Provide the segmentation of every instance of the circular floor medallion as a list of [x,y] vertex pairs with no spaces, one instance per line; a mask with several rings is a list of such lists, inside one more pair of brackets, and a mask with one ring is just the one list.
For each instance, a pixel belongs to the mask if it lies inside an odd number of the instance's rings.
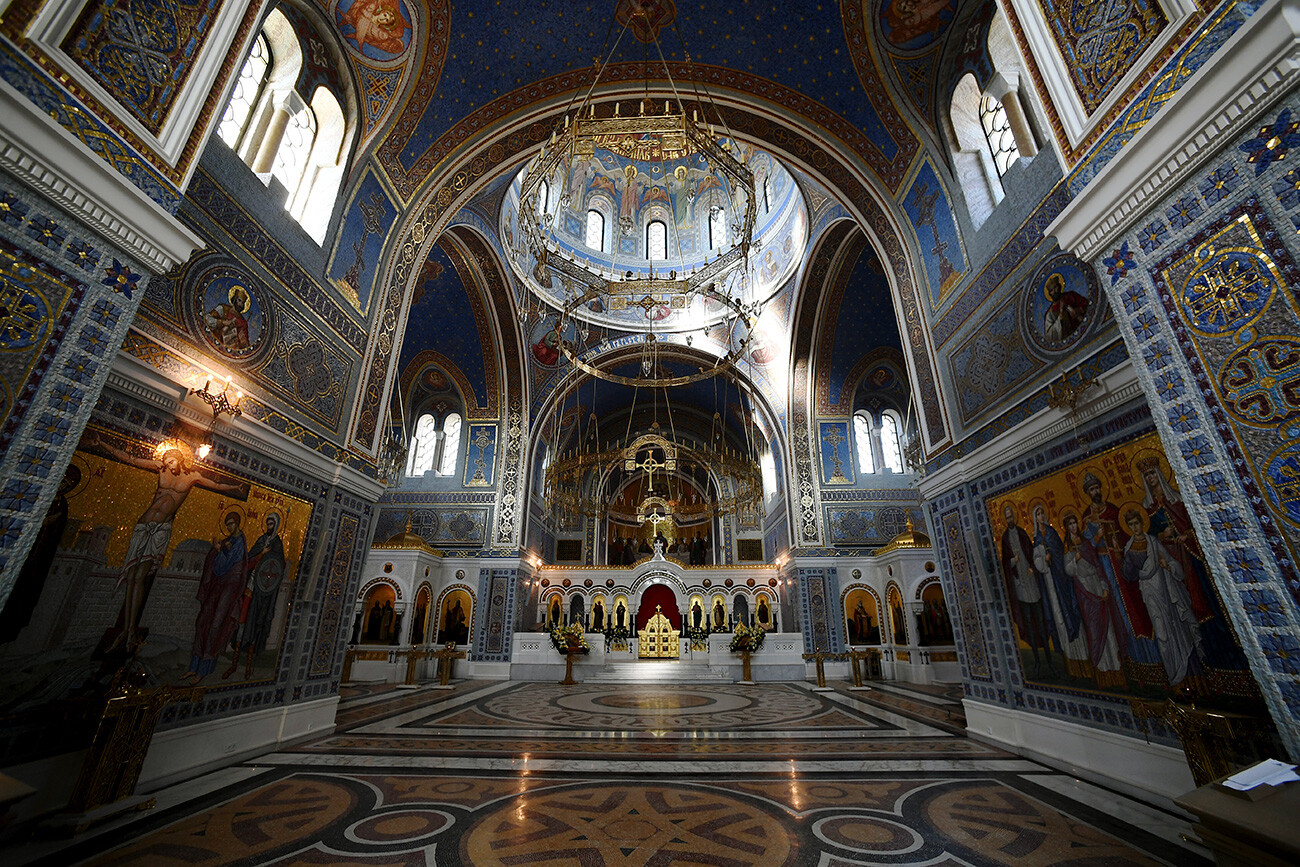
[[711,789],[664,785],[584,784],[580,787],[532,793],[505,802],[476,822],[461,839],[464,863],[562,864],[644,865],[649,851],[655,853],[655,863],[705,863],[721,865],[780,865],[790,863],[795,853],[793,838],[780,819],[751,803]]
[[454,820],[446,814],[439,811],[416,809],[399,809],[372,815],[348,828],[344,835],[355,842],[385,845],[396,843],[411,843],[436,834],[453,824]]

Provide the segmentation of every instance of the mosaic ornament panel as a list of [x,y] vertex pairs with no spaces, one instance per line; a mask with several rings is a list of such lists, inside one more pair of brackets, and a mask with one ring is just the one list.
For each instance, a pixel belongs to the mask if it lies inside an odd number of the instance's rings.
[[345,650],[340,631],[344,626],[344,611],[351,608],[351,600],[355,594],[348,593],[349,585],[354,587],[363,558],[361,547],[364,543],[361,520],[356,514],[336,513],[334,554],[329,563],[329,573],[322,604],[320,619],[315,629],[315,644],[311,654],[309,676],[324,677],[331,674],[338,659]]
[[467,442],[467,452],[463,482],[465,487],[490,487],[494,484],[495,472],[497,425],[489,425],[473,424],[468,427]]
[[1018,654],[1027,683],[1134,695],[1164,695],[1176,691],[1203,696],[1255,696],[1256,690],[1216,589],[1208,560],[1156,434],[1149,434],[1009,488],[990,492],[982,500],[997,540],[998,579],[1016,631]]
[[[1074,163],[1074,168],[1065,182],[1071,195],[1077,195],[1187,81],[1228,41],[1241,25],[1263,5],[1263,0],[1227,0],[1208,16],[1198,9],[1188,16],[1179,32],[1139,76],[1136,93],[1122,105],[1110,112],[1117,117],[1107,126],[1100,126],[1073,147],[1069,145],[1059,120],[1054,115],[1050,121],[1068,164]],[[1040,94],[1046,91],[1040,72],[1032,64],[1030,70]],[[1025,44],[1016,16],[1008,16],[1020,44]]]
[[477,617],[475,647],[475,658],[490,661],[508,661],[513,631],[514,602],[517,582],[521,580],[518,569],[500,568],[480,568],[478,598],[484,602]]
[[1074,88],[1087,113],[1091,114],[1111,92],[1145,50],[1153,44],[1168,25],[1168,18],[1155,0],[1127,0],[1100,5],[1086,0],[1042,0],[1042,9],[1054,41],[1063,58]]
[[989,654],[980,617],[976,586],[971,566],[963,518],[960,509],[950,509],[942,514],[939,521],[940,530],[938,542],[940,556],[946,559],[948,567],[945,571],[949,585],[956,591],[945,596],[954,601],[958,616],[953,625],[955,642],[959,649],[959,657],[966,677],[988,679],[992,676]]
[[949,362],[958,395],[962,422],[967,424],[993,410],[999,402],[1043,368],[1043,362],[1029,352],[1018,324],[1018,299],[1010,298],[992,314],[979,330],[950,356]]
[[912,520],[914,526],[920,528],[924,526],[924,520],[919,510],[905,508],[885,502],[868,502],[846,507],[825,507],[827,525],[830,529],[832,545],[854,547],[885,545],[901,533],[907,530],[907,520]]
[[[76,291],[73,286],[53,278],[37,268],[27,255],[0,242],[0,425],[4,424],[25,391],[31,374],[40,360],[66,305]],[[5,219],[19,203],[4,194],[0,194],[0,219]]]
[[434,548],[481,547],[487,544],[487,529],[490,525],[490,509],[486,507],[479,508],[415,506],[398,510],[388,509],[381,512],[376,527],[376,539],[382,541],[403,530],[409,517],[412,530]]
[[342,221],[329,274],[330,279],[357,310],[363,314],[367,311],[385,239],[397,214],[386,190],[373,171],[368,170],[353,191],[350,203]]
[[837,574],[837,568],[807,568],[801,567],[797,569],[800,594],[800,604],[803,623],[803,633],[806,638],[808,652],[819,651],[840,652],[840,634],[833,624],[840,622],[840,617],[835,610],[838,606],[838,600],[830,596]]
[[819,452],[823,484],[832,486],[853,484],[855,476],[854,467],[854,460],[851,452],[852,446],[847,422],[819,422]]
[[109,91],[124,108],[154,134],[159,133],[177,96],[183,91],[222,4],[221,0],[104,0],[86,5],[60,46],[67,56]]
[[1290,345],[1300,329],[1293,292],[1297,281],[1294,225],[1300,213],[1297,185],[1297,99],[1293,93],[1156,203],[1098,264],[1108,271],[1108,291],[1136,366],[1185,488],[1196,491],[1194,517],[1201,537],[1216,540],[1206,552],[1224,577],[1230,609],[1279,728],[1293,750],[1300,744],[1300,592],[1293,563],[1298,532],[1288,508],[1295,465],[1285,459],[1300,434],[1291,415]]
[[113,349],[120,342],[140,297],[137,293],[142,277],[137,264],[112,248],[105,248],[79,224],[47,203],[31,197],[25,187],[5,181],[9,188],[0,190],[0,274],[5,274],[6,298],[4,341],[10,348],[0,351],[0,369],[3,373],[4,423],[0,431],[3,490],[0,494],[0,585],[8,595],[19,571],[2,569],[10,560],[21,562],[39,535],[43,516],[55,498],[59,478],[53,469],[69,459],[78,433],[93,408],[86,396],[96,394],[106,378]]
[[[929,283],[931,306],[937,306],[941,300],[960,280],[966,269],[966,259],[949,199],[931,163],[927,159],[922,164],[901,202],[903,209],[911,219],[916,232]],[[926,8],[896,1],[892,7]],[[937,2],[927,8],[936,7]]]

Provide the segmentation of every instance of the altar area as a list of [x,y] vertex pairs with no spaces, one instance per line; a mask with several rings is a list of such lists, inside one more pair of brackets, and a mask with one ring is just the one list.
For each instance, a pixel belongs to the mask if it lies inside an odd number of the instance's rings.
[[[449,646],[455,678],[556,682],[566,676],[566,660],[550,635],[557,627],[580,630],[589,650],[573,659],[573,676],[580,682],[741,682],[743,657],[730,649],[737,625],[764,630],[763,645],[750,656],[753,681],[814,681],[817,665],[803,654],[822,650],[824,675],[831,680],[851,680],[847,651],[872,655],[872,677],[926,684],[959,680],[958,663],[950,634],[932,627],[943,600],[928,538],[910,530],[884,548],[865,556],[808,558],[756,564],[692,565],[658,551],[629,565],[587,566],[446,556],[409,531],[374,544],[365,570],[369,576],[357,597],[344,681],[426,684],[440,679],[440,656]],[[499,598],[512,614],[502,623],[486,604]]]

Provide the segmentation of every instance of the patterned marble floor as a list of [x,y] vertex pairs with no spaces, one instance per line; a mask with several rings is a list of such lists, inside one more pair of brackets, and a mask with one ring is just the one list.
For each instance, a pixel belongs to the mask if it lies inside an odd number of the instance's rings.
[[125,865],[812,865],[842,867],[853,865],[1208,865],[1205,851],[1180,839],[1185,820],[963,737],[960,695],[949,688],[883,684],[870,691],[816,692],[808,684],[571,686],[549,684],[461,682],[451,691],[347,688],[335,734],[160,793],[158,808],[59,847],[28,846],[7,863]]

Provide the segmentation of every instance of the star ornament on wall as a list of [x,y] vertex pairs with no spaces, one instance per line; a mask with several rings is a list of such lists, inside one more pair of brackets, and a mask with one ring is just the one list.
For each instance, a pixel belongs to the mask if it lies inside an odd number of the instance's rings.
[[1247,162],[1255,166],[1255,176],[1260,175],[1268,165],[1285,157],[1290,148],[1300,146],[1300,135],[1297,131],[1300,127],[1300,122],[1291,121],[1291,109],[1283,110],[1272,124],[1261,128],[1258,136],[1240,145],[1239,149],[1248,155]]

